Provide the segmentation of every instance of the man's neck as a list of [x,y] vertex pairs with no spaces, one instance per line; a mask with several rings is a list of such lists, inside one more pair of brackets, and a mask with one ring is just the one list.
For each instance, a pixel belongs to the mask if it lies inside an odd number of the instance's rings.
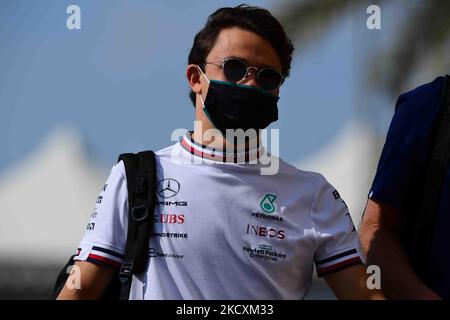
[[200,129],[196,128],[190,137],[197,143],[218,150],[222,150],[228,153],[239,152],[243,152],[250,149],[251,150],[258,149],[260,140],[260,133],[254,136],[245,138],[245,143],[242,142],[235,145],[233,141],[229,141],[222,135],[214,135],[213,139],[209,140],[205,138],[204,133],[208,129]]

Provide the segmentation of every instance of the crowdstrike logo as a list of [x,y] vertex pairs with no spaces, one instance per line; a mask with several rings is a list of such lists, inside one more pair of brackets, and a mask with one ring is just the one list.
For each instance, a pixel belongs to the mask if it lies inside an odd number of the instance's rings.
[[167,178],[158,182],[158,186],[157,191],[159,196],[163,198],[170,198],[178,194],[178,193],[180,189],[180,183],[176,180],[171,178]]
[[186,239],[188,238],[188,234],[186,233],[180,233],[176,232],[172,233],[168,232],[153,232],[152,234],[151,232],[151,237],[169,238],[182,238]]

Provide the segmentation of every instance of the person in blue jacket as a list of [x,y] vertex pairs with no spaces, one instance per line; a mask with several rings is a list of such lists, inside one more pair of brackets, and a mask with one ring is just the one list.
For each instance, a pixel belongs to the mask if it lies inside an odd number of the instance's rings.
[[407,242],[403,241],[402,227],[420,208],[419,202],[423,192],[426,166],[433,144],[433,136],[440,117],[445,77],[440,76],[433,81],[401,95],[396,104],[395,113],[392,120],[371,189],[360,230],[362,244],[368,259],[368,265],[373,264],[380,266],[382,289],[387,298],[402,299],[450,299],[450,170],[448,165],[443,182],[437,207],[434,226],[428,231],[432,233],[431,248],[427,254],[425,276],[419,276],[414,267],[408,254],[409,250]]

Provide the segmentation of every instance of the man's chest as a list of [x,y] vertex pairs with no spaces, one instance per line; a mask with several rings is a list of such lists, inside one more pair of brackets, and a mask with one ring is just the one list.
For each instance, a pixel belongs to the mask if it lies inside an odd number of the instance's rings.
[[149,253],[151,257],[189,262],[195,264],[201,261],[207,261],[207,265],[217,267],[233,264],[237,268],[256,267],[274,274],[298,272],[306,267],[309,271],[314,255],[314,237],[309,217],[309,202],[307,197],[297,196],[287,188],[245,177],[225,174],[208,175],[194,174],[189,175],[166,172],[165,176],[158,180],[158,200],[154,214],[154,230],[152,234]]

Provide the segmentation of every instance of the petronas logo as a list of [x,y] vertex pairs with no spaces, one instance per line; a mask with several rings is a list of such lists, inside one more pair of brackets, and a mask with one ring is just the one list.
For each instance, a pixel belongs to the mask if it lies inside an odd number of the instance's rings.
[[265,213],[272,213],[275,211],[276,207],[274,201],[276,200],[277,196],[273,194],[266,194],[262,200],[261,199],[260,205],[262,209]]

